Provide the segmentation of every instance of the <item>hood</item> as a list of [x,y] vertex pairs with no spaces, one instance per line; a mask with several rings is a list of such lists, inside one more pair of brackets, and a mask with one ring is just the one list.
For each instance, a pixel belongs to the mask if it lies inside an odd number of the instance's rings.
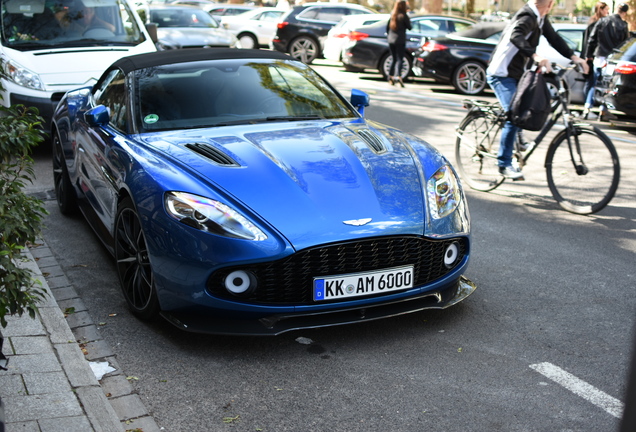
[[182,47],[227,47],[234,46],[235,42],[235,37],[225,29],[203,28],[191,28],[158,28],[157,31],[159,42],[167,42],[171,45],[176,45]]
[[[281,123],[252,126],[215,128],[202,135],[192,131],[185,137],[183,132],[155,134],[145,139],[148,143],[178,160],[247,207],[281,233],[298,249],[317,244],[354,238],[384,235],[423,234],[426,219],[423,180],[427,167],[422,166],[419,158],[439,162],[439,155],[433,148],[415,138],[392,129],[371,126],[359,121],[345,124],[322,122],[284,124],[285,128],[281,130]],[[203,149],[224,153],[231,160],[218,164],[187,147],[195,142]],[[415,139],[420,147],[416,157],[408,142]],[[433,153],[438,157],[428,158]]]
[[93,84],[111,64],[122,57],[156,50],[152,41],[147,41],[135,46],[113,46],[74,48],[57,48],[32,51],[19,51],[5,48],[6,58],[15,61],[24,67],[38,74],[43,82],[47,91],[66,91],[71,89]]

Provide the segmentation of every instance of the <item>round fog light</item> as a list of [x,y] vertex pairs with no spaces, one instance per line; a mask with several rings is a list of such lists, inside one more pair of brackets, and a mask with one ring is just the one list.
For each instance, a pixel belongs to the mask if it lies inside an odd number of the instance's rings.
[[445,266],[449,268],[453,266],[457,260],[459,256],[459,249],[457,243],[451,243],[453,244],[449,245],[444,254],[444,262]]
[[230,293],[235,294],[243,294],[255,285],[255,278],[252,274],[242,270],[236,270],[227,275],[225,279],[225,287]]

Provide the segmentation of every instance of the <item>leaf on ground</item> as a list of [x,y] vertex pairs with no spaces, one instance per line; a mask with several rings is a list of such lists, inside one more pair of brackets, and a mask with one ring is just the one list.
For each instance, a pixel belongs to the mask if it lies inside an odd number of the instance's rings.
[[138,377],[134,376],[127,376],[126,379],[130,381],[135,380],[133,381],[138,381],[139,379]]
[[75,308],[73,307],[69,307],[64,310],[64,316],[66,317],[71,314],[74,314],[75,312]]
[[238,415],[234,417],[224,417],[223,419],[223,423],[230,424],[241,421],[240,420],[240,415]]

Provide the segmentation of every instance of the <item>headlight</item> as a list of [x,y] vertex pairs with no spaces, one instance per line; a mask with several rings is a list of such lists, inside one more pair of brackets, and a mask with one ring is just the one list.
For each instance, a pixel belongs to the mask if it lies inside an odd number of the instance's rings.
[[43,84],[38,74],[23,67],[17,63],[11,60],[6,62],[5,67],[7,77],[20,86],[37,90],[44,90]]
[[268,237],[257,227],[243,216],[226,205],[214,200],[182,192],[168,192],[165,197],[165,208],[170,215],[181,222],[200,230],[229,237],[260,241],[264,240]]
[[458,182],[452,169],[448,166],[444,165],[427,181],[428,204],[432,219],[437,219],[445,217],[454,211],[460,203],[461,195]]

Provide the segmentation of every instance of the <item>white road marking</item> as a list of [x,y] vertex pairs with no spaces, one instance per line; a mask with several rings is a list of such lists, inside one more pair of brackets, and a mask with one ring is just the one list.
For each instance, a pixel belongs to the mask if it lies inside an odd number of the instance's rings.
[[624,405],[621,401],[610,396],[562,369],[548,362],[530,365],[531,368],[577,395],[583,398],[617,418],[621,418],[624,410]]

